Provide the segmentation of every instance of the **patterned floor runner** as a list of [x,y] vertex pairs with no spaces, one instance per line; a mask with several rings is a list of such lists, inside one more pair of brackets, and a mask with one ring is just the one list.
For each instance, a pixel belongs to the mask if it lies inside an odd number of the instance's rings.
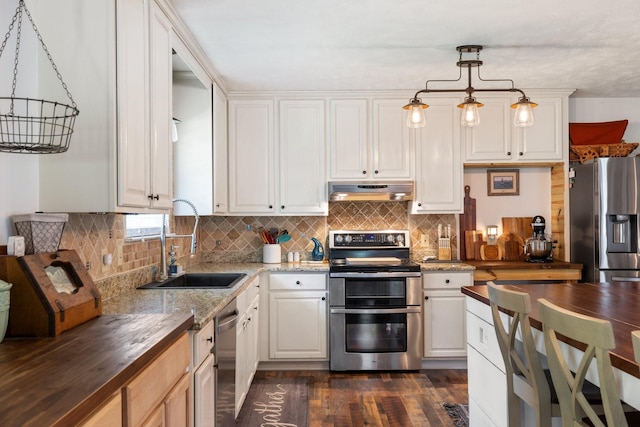
[[308,378],[290,378],[264,379],[256,378],[252,384],[246,399],[236,421],[236,426],[249,427],[256,427],[274,425],[285,425],[289,427],[306,427],[308,422]]

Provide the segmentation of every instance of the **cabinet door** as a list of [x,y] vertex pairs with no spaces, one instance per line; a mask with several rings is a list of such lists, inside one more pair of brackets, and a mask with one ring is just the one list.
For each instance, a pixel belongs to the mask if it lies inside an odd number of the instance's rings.
[[270,359],[327,359],[327,314],[326,291],[300,291],[298,292],[271,292],[269,300],[269,315]]
[[534,109],[535,121],[532,127],[524,128],[518,128],[516,132],[519,150],[518,157],[520,161],[563,160],[564,153],[568,153],[568,146],[565,150],[563,141],[567,139],[563,136],[566,126],[563,122],[563,108],[562,97],[546,97],[534,100],[539,106]]
[[172,28],[170,22],[153,0],[150,11],[150,27],[149,48],[150,62],[149,78],[150,90],[148,99],[150,115],[149,130],[150,181],[151,207],[172,209],[173,201],[173,174],[171,137],[172,115],[172,71],[171,44]]
[[406,112],[402,107],[406,104],[406,100],[393,99],[373,100],[373,122],[372,151],[371,155],[372,165],[368,175],[374,178],[402,178],[409,179],[413,177],[411,139],[410,129],[406,124]]
[[[513,140],[512,129],[510,106],[516,100],[511,97],[499,97],[493,98],[484,96],[480,99],[484,106],[479,111],[481,122],[479,126],[468,128],[463,128],[466,148],[465,153],[465,161],[469,162],[474,161],[507,161],[517,157],[517,153],[512,152],[512,145]],[[431,110],[427,110],[428,115]]]
[[214,364],[215,360],[213,355],[209,355],[204,362],[194,373],[194,418],[195,426],[204,427],[213,427],[215,424],[215,371]]
[[172,208],[172,149],[170,145],[171,119],[171,24],[154,2],[149,3],[144,0],[120,0],[118,4],[118,71],[118,123],[119,127],[118,158],[118,201],[123,206],[166,208]]
[[172,390],[164,401],[165,417],[165,425],[168,427],[188,427],[190,424],[190,406],[191,402],[190,397],[190,378],[189,374],[185,374]]
[[279,213],[286,214],[327,214],[328,206],[325,172],[325,105],[323,100],[284,100],[279,102],[279,154],[280,158]]
[[425,213],[444,212],[449,213],[462,211],[463,187],[463,166],[460,158],[461,152],[459,112],[456,106],[457,99],[439,99],[429,100],[430,107],[426,117],[427,122],[425,127],[416,131],[416,197],[412,204],[412,213]]
[[466,357],[465,298],[458,286],[457,290],[425,290],[423,311],[424,315],[424,357]]
[[330,100],[330,134],[329,138],[330,150],[330,179],[365,179],[371,172],[368,168],[369,141],[367,115],[367,99],[359,99],[355,100]]
[[248,321],[245,313],[242,313],[236,328],[236,355],[235,390],[235,414],[239,413],[248,391],[247,384],[248,373],[247,370],[247,360],[248,356],[247,349],[247,333]]
[[228,212],[228,169],[227,165],[228,155],[227,110],[227,99],[225,95],[217,84],[213,83],[213,124],[214,166],[213,177],[214,181],[213,188],[214,192],[213,196],[214,200],[213,211],[216,214],[223,214]]
[[247,390],[249,389],[252,382],[259,363],[259,351],[258,347],[259,333],[260,310],[259,295],[256,295],[253,300],[248,313],[247,313],[250,319],[247,334],[247,370],[248,374],[247,383]]
[[275,187],[274,183],[275,157],[273,117],[274,103],[270,100],[230,100],[229,106],[229,211],[233,213],[275,213]]
[[103,405],[88,418],[80,423],[80,426],[85,427],[98,427],[102,426],[107,427],[117,427],[122,426],[122,403],[121,394],[117,392]]
[[117,85],[118,141],[118,204],[126,206],[145,207],[150,205],[150,187],[149,140],[148,130],[149,116],[148,106],[149,84],[148,74],[149,70],[147,41],[149,36],[148,20],[148,0],[117,0]]

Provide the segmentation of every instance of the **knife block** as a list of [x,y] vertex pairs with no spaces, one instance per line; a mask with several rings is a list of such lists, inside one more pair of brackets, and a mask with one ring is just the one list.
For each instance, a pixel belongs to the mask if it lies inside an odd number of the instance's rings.
[[450,239],[448,238],[442,238],[438,239],[438,259],[441,260],[451,260],[451,254]]
[[71,250],[61,250],[54,252],[46,252],[19,257],[6,255],[0,256],[0,278],[12,284],[10,309],[7,336],[20,337],[37,337],[56,336],[95,317],[101,315],[102,309],[101,297],[94,283],[76,252]]

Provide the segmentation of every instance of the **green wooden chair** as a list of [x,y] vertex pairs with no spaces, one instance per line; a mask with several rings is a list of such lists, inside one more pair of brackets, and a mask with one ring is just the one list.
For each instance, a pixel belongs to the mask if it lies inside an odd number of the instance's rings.
[[[549,371],[543,369],[534,341],[529,320],[531,306],[529,294],[505,289],[504,287],[496,285],[492,282],[488,282],[489,299],[498,343],[504,360],[507,383],[507,390],[508,416],[509,426],[521,426],[520,401],[521,399],[534,409],[536,416],[536,423],[537,427],[550,426],[552,417],[560,417],[560,408],[553,388]],[[510,317],[506,328],[499,314],[500,309],[507,310],[514,314]]]
[[[538,305],[543,327],[543,331],[548,361],[561,410],[563,427],[590,425],[601,427],[624,427],[640,425],[639,412],[625,412],[618,393],[608,350],[615,348],[612,324],[608,321],[583,315],[561,308],[544,299],[538,299]],[[604,415],[599,415],[581,390],[587,371],[594,359],[596,363]],[[557,333],[587,345],[575,373],[570,370],[561,349]]]

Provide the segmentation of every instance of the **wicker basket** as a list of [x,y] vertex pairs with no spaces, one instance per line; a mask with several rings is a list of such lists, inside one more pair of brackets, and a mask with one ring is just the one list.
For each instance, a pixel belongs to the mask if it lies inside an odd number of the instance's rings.
[[625,143],[624,141],[619,144],[591,145],[570,145],[570,161],[578,161],[582,164],[589,160],[600,157],[626,157],[638,147],[639,143]]

